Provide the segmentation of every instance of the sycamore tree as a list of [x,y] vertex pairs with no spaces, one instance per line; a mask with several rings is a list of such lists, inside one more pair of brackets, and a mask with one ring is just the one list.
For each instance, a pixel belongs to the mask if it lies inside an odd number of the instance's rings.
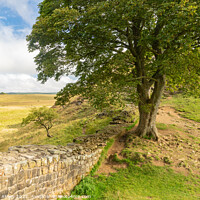
[[57,102],[63,104],[73,96],[81,94],[89,99],[91,103],[98,107],[102,107],[120,100],[124,96],[132,101],[138,102],[140,118],[136,133],[140,136],[152,136],[158,140],[158,133],[155,125],[157,112],[160,101],[165,85],[174,90],[179,88],[190,93],[198,94],[200,87],[200,56],[199,52],[200,40],[200,0],[194,0],[91,0],[44,0],[39,6],[39,17],[34,25],[31,33],[27,38],[29,45],[29,50],[39,52],[35,58],[38,72],[38,79],[44,82],[49,78],[53,77],[57,80],[64,75],[75,75],[78,79],[76,83],[67,84],[57,95]]

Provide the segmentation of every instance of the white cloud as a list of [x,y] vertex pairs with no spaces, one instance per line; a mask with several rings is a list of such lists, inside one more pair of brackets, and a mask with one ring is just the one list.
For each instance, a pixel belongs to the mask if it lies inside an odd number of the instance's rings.
[[[13,26],[9,26],[5,23],[9,18],[9,14],[6,18],[0,16],[0,92],[57,92],[67,84],[65,83],[73,82],[75,81],[67,77],[63,77],[59,82],[57,82],[51,79],[44,85],[39,83],[35,77],[36,75],[36,66],[33,59],[36,53],[29,53],[27,47],[26,36],[32,31],[28,27],[20,30],[15,28],[14,23]],[[12,10],[16,11],[22,18],[25,21],[31,26],[35,20],[37,13],[35,12],[36,6],[42,0],[0,0],[0,6],[8,7]],[[1,24],[1,20],[6,20],[3,22]],[[30,7],[34,5],[34,8]]]
[[35,70],[36,66],[34,63],[33,57],[36,55],[28,52],[27,47],[27,43],[25,37],[25,35],[31,30],[25,29],[21,31],[23,32],[18,35],[14,34],[14,30],[12,27],[6,26],[0,23],[0,53],[1,57],[0,62],[0,73],[24,73],[35,74],[36,72]]
[[[34,23],[37,13],[35,13],[30,0],[0,0],[0,5],[6,7],[10,8],[12,10],[18,13],[18,15],[22,17],[22,19],[30,25],[32,25]],[[33,0],[35,1],[34,4],[41,2],[41,0]]]
[[3,16],[0,16],[0,20],[7,20],[7,18]]
[[42,84],[37,81],[37,78],[30,76],[32,75],[22,74],[0,74],[0,92],[14,92],[18,93],[19,92],[23,93],[30,92],[41,92],[45,93],[50,92],[57,92],[61,89],[66,85],[66,83],[74,82],[74,80],[73,80],[68,77],[62,77],[60,81],[57,82],[52,79],[48,80],[45,84]]

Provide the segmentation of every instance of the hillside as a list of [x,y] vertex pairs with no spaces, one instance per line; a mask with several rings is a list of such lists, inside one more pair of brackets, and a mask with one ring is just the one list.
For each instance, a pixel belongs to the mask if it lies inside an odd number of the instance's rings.
[[[157,126],[159,130],[160,136],[159,142],[152,141],[150,138],[142,139],[130,133],[134,130],[134,128],[118,136],[106,155],[106,159],[102,163],[96,172],[85,178],[75,189],[72,193],[72,195],[85,195],[91,197],[88,199],[109,199],[131,199],[137,200],[150,199],[169,199],[174,200],[182,199],[189,200],[193,199],[195,200],[200,198],[200,152],[199,148],[200,142],[200,127],[198,121],[200,117],[195,112],[191,113],[192,109],[188,109],[190,105],[197,108],[199,107],[200,103],[198,99],[193,99],[191,101],[196,101],[196,105],[188,103],[192,99],[182,99],[179,95],[179,97],[170,97],[163,101],[163,103],[159,110],[157,122]],[[182,103],[182,112],[176,110],[180,105],[180,100]],[[190,118],[196,118],[197,122],[193,120],[188,119],[182,116],[190,116]],[[179,101],[179,105],[175,103]]]
[[[72,142],[81,142],[81,140],[75,138],[100,132],[104,133],[109,132],[117,132],[118,136],[109,150],[103,154],[98,166],[94,167],[92,174],[84,179],[75,189],[71,195],[89,195],[93,200],[100,199],[164,199],[183,199],[187,200],[200,198],[200,176],[200,153],[199,149],[200,141],[200,129],[199,122],[200,118],[199,111],[200,103],[199,99],[187,98],[183,98],[179,96],[170,97],[164,98],[160,107],[157,119],[157,125],[160,135],[159,143],[147,138],[142,139],[132,134],[137,117],[137,111],[133,105],[128,105],[123,109],[114,107],[101,111],[96,110],[90,106],[87,101],[80,98],[75,98],[68,104],[64,107],[54,106],[52,107],[59,113],[59,117],[55,121],[50,133],[55,137],[51,138],[47,138],[44,130],[31,124],[25,127],[20,126],[21,119],[28,114],[30,107],[30,103],[16,103],[9,103],[12,105],[4,105],[1,109],[7,109],[7,114],[14,117],[18,121],[10,121],[10,125],[1,124],[9,130],[5,135],[1,134],[0,149],[6,151],[9,146],[23,145],[28,144],[46,144],[65,145]],[[45,103],[38,97],[36,106],[46,105],[50,107],[49,102],[54,103],[53,98]],[[11,110],[15,111],[21,115],[12,115]]]
[[[12,95],[16,101],[9,99],[9,105],[3,105],[0,109],[2,109],[1,115],[4,121],[2,119],[2,128],[0,131],[0,151],[6,151],[11,146],[31,144],[46,144],[65,145],[68,143],[72,142],[74,138],[90,134],[95,134],[97,131],[102,130],[106,127],[107,131],[110,128],[106,126],[108,126],[114,117],[118,117],[122,110],[120,109],[106,110],[102,112],[98,111],[89,105],[87,101],[83,101],[76,98],[72,99],[71,103],[67,104],[64,108],[59,106],[53,106],[54,109],[58,112],[59,116],[54,122],[54,125],[50,132],[53,138],[47,138],[46,136],[45,129],[37,127],[33,124],[28,125],[24,127],[21,126],[22,118],[27,116],[32,106],[36,106],[35,107],[44,105],[52,107],[53,104],[54,104],[53,95],[48,96],[48,98],[53,98],[47,101],[43,99],[47,98],[39,95],[30,95],[20,96]],[[132,117],[128,115],[129,116],[121,116],[129,122],[132,122]],[[17,98],[21,98],[21,100],[17,101]],[[110,125],[111,129],[115,125]],[[125,110],[130,110],[130,108],[126,108]]]

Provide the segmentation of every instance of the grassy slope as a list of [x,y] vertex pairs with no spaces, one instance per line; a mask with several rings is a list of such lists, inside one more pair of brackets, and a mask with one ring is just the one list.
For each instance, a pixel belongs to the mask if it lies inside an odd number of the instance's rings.
[[184,117],[193,120],[197,122],[200,122],[200,98],[186,97],[184,97],[180,95],[177,95],[170,99],[165,99],[162,104],[167,104],[172,106],[175,107],[176,110],[180,111],[180,114]]
[[0,95],[0,130],[5,129],[14,128],[17,124],[21,123],[22,118],[27,116],[28,113],[31,107],[36,106],[52,106],[54,103],[54,95]]
[[22,118],[27,116],[29,111],[32,106],[52,106],[54,103],[53,95],[2,95],[0,98],[0,115],[1,119],[0,132],[0,151],[6,151],[9,146],[21,145],[32,144],[44,144],[65,145],[68,143],[72,142],[75,137],[81,136],[87,134],[94,134],[98,130],[103,128],[108,125],[111,119],[110,117],[106,117],[102,119],[97,119],[95,116],[97,111],[93,108],[89,106],[86,101],[80,106],[73,103],[69,104],[65,109],[61,108],[55,108],[59,113],[59,118],[55,119],[54,125],[50,132],[54,137],[52,138],[47,138],[45,130],[42,128],[36,127],[33,123],[25,127],[21,127]]
[[[139,166],[135,165],[135,160],[129,160],[129,166],[127,169],[119,170],[119,172],[108,177],[104,176],[99,176],[98,178],[88,177],[82,181],[83,184],[79,185],[79,189],[75,190],[72,194],[77,195],[83,194],[92,195],[92,199],[106,199],[110,200],[121,199],[178,199],[182,200],[199,199],[200,195],[199,177],[196,178],[191,176],[186,177],[182,175],[175,173],[168,168],[153,166],[150,164]],[[107,117],[100,119],[96,119],[94,116],[96,115],[96,111],[85,103],[79,107],[74,104],[70,104],[65,110],[58,111],[61,113],[60,118],[56,120],[55,125],[50,132],[55,136],[50,139],[46,137],[45,131],[32,125],[22,128],[19,125],[22,118],[26,116],[30,107],[30,106],[53,105],[53,95],[50,99],[41,97],[34,96],[35,102],[33,102],[33,96],[15,96],[14,101],[3,95],[0,98],[0,103],[1,109],[7,109],[3,114],[3,110],[0,113],[6,119],[6,115],[8,117],[7,121],[11,124],[6,123],[6,120],[2,124],[5,129],[17,128],[17,132],[8,132],[3,142],[0,141],[0,150],[6,150],[10,145],[29,144],[65,144],[72,141],[73,138],[84,134],[90,134],[107,126],[111,118]],[[195,117],[199,115],[195,111],[199,109],[200,105],[199,100],[189,99],[184,99],[181,97],[176,97],[163,103],[173,105],[178,109],[179,108],[184,109],[184,116],[198,121],[199,118]],[[194,112],[191,112],[191,105],[183,102],[185,101],[196,101],[193,104],[194,108]],[[169,128],[160,124],[163,129]],[[182,103],[180,107],[180,102]],[[13,110],[14,116],[12,113]]]
[[[37,94],[39,95],[33,94],[15,95],[11,95],[3,94],[5,95],[0,95],[0,143],[6,141],[4,140],[9,140],[13,138],[14,134],[17,133],[20,128],[20,123],[22,122],[22,118],[26,117],[28,114],[31,107],[36,106],[51,106],[55,103],[54,96],[56,95],[49,95]],[[0,148],[0,150],[3,150],[5,145],[1,143]],[[4,142],[7,143],[9,142]]]
[[170,200],[194,200],[200,198],[199,194],[200,186],[198,180],[194,178],[185,176],[174,172],[168,168],[153,166],[148,164],[141,166],[134,165],[134,162],[130,162],[130,166],[126,169],[122,169],[108,177],[103,175],[96,178],[89,176],[85,178],[75,190],[71,195],[87,195],[92,197],[88,199],[95,200],[105,199],[110,200],[124,199],[135,200],[155,199]]
[[[127,169],[122,169],[115,173],[108,176],[101,175],[95,176],[89,176],[84,179],[75,189],[72,193],[72,195],[87,195],[92,197],[88,199],[96,200],[105,199],[109,200],[126,199],[143,200],[147,199],[166,200],[195,200],[200,199],[200,176],[190,174],[187,176],[177,173],[170,169],[170,165],[163,167],[155,166],[151,163],[151,159],[147,164],[144,163],[138,166],[137,160],[133,159],[128,156],[128,160],[129,166]],[[199,112],[200,108],[200,100],[192,98],[184,98],[180,96],[177,96],[169,100],[164,100],[163,104],[167,104],[172,106],[180,111],[184,111],[183,116],[193,120],[199,122],[200,118]],[[177,129],[171,125],[158,124],[158,128],[161,130],[171,129],[172,130]],[[130,152],[134,150],[128,148],[125,150]],[[149,151],[147,146],[145,150]]]

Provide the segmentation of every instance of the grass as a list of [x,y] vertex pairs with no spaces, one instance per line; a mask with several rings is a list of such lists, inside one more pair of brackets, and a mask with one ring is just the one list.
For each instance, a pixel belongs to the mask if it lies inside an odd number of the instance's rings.
[[135,119],[135,122],[129,126],[127,127],[126,128],[127,131],[131,130],[134,126],[135,128],[135,126],[138,122],[138,118],[136,121]]
[[110,139],[107,143],[107,144],[103,150],[99,159],[97,163],[93,168],[90,173],[90,174],[92,177],[99,168],[102,162],[103,162],[107,155],[107,153],[109,149],[113,144],[114,143],[114,139]]
[[146,164],[141,166],[135,165],[130,161],[128,169],[122,169],[108,177],[101,175],[97,178],[89,176],[82,180],[80,184],[74,190],[71,195],[77,196],[81,196],[85,195],[91,197],[88,199],[94,200],[106,199],[108,200],[127,199],[142,200],[146,199],[169,200],[193,200],[200,198],[200,186],[198,180],[192,177],[187,177],[178,173],[174,173],[171,169],[164,167],[160,167],[154,166],[150,164]]
[[30,108],[36,106],[51,106],[55,103],[54,96],[56,95],[41,95],[43,94],[38,95],[34,94],[22,95],[8,95],[4,94],[6,95],[0,95],[0,117],[1,121],[0,126],[0,131],[3,129],[13,128],[20,123],[21,123],[22,118],[26,117],[29,112]]
[[23,107],[40,106],[52,106],[54,103],[55,102],[54,97],[56,95],[52,94],[3,94],[5,95],[0,95],[0,107],[10,107],[15,106],[13,107],[18,107],[22,106]]
[[156,127],[160,130],[183,130],[179,127],[178,127],[174,124],[168,124],[160,123],[156,123]]
[[[54,125],[52,129],[50,129],[50,134],[54,136],[53,138],[47,138],[45,129],[38,127],[33,124],[28,125],[24,127],[21,127],[22,118],[26,117],[33,106],[52,106],[54,103],[54,95],[33,95],[0,95],[0,115],[1,119],[0,130],[0,151],[7,151],[8,147],[11,146],[33,144],[40,144],[38,145],[46,144],[61,145],[65,145],[72,142],[74,138],[85,135],[93,134],[107,126],[112,119],[109,117],[105,117],[101,119],[95,117],[97,111],[93,108],[89,106],[87,102],[84,102],[80,107],[74,103],[69,104],[65,109],[57,107],[56,109],[60,116],[54,121]],[[16,103],[16,100],[21,102]]]
[[[120,163],[124,161],[128,163],[128,167],[125,169],[119,169],[117,173],[114,173],[109,176],[101,175],[93,173],[83,179],[77,187],[72,191],[71,195],[75,197],[81,196],[85,196],[92,200],[120,200],[125,199],[143,200],[147,199],[164,200],[195,200],[200,199],[200,176],[190,174],[186,176],[183,174],[175,172],[170,168],[170,164],[163,167],[153,165],[151,159],[146,158],[146,161],[138,159],[145,156],[139,152],[138,155],[133,154],[135,150],[131,147],[127,146],[126,151],[126,155],[127,159],[122,160],[114,159]],[[180,96],[177,96],[169,100],[164,100],[164,103],[174,107],[181,112],[182,115],[187,118],[199,122],[200,116],[199,109],[200,111],[200,100],[189,97],[191,98],[184,98]],[[163,123],[157,123],[157,128],[160,130],[180,130],[182,127],[178,127],[174,124],[167,125]],[[150,141],[148,145],[145,148],[148,153],[151,148]],[[136,124],[134,124],[126,128],[127,131],[131,129]],[[154,152],[155,160],[160,160],[156,153]],[[197,140],[193,135],[192,139]],[[62,198],[66,200],[70,198]],[[142,147],[142,144],[137,144]]]
[[162,104],[167,104],[175,107],[176,110],[180,111],[180,114],[184,117],[193,120],[197,122],[200,122],[200,98],[188,97],[184,97],[180,95],[176,95],[172,97],[174,98],[168,99],[164,99],[162,103]]
[[20,124],[21,124],[23,118],[27,116],[29,112],[31,107],[36,106],[51,106],[55,103],[54,96],[56,95],[36,94],[31,94],[15,95],[11,95],[3,94],[5,95],[0,95],[0,150],[4,149],[5,144],[9,144],[9,140],[13,138],[16,132],[17,133],[20,128]]
[[[133,159],[131,152],[131,148],[127,148],[131,155],[125,160],[128,164],[127,169],[121,169],[109,176],[97,175],[93,176],[97,170],[102,161],[106,156],[109,147],[112,145],[113,141],[110,141],[102,154],[101,158],[98,163],[93,169],[90,175],[82,180],[72,193],[72,195],[87,195],[92,197],[88,199],[99,200],[103,199],[112,200],[122,199],[139,200],[147,199],[166,200],[191,200],[200,199],[200,192],[199,176],[195,177],[190,175],[186,176],[174,172],[168,167],[163,167],[153,166],[150,162],[145,164],[136,163]],[[51,106],[54,102],[53,95],[38,95],[2,95],[0,98],[0,115],[1,119],[0,130],[0,150],[6,151],[9,146],[29,144],[44,144],[65,145],[70,142],[76,137],[88,134],[92,134],[100,129],[104,129],[109,123],[112,117],[96,118],[96,110],[84,103],[80,107],[74,104],[70,104],[64,109],[57,110],[60,114],[59,118],[54,123],[54,127],[50,130],[54,138],[47,138],[44,130],[31,124],[25,127],[21,127],[20,125],[22,118],[26,116],[32,106]],[[164,100],[163,103],[171,105],[181,112],[183,116],[199,122],[200,118],[200,100],[189,97],[191,98],[184,98],[180,96],[177,96],[171,99]],[[174,129],[178,128],[174,125],[167,125],[159,123],[157,125],[159,130]],[[134,124],[126,128],[130,130],[135,124]],[[121,162],[117,158],[116,161]]]

